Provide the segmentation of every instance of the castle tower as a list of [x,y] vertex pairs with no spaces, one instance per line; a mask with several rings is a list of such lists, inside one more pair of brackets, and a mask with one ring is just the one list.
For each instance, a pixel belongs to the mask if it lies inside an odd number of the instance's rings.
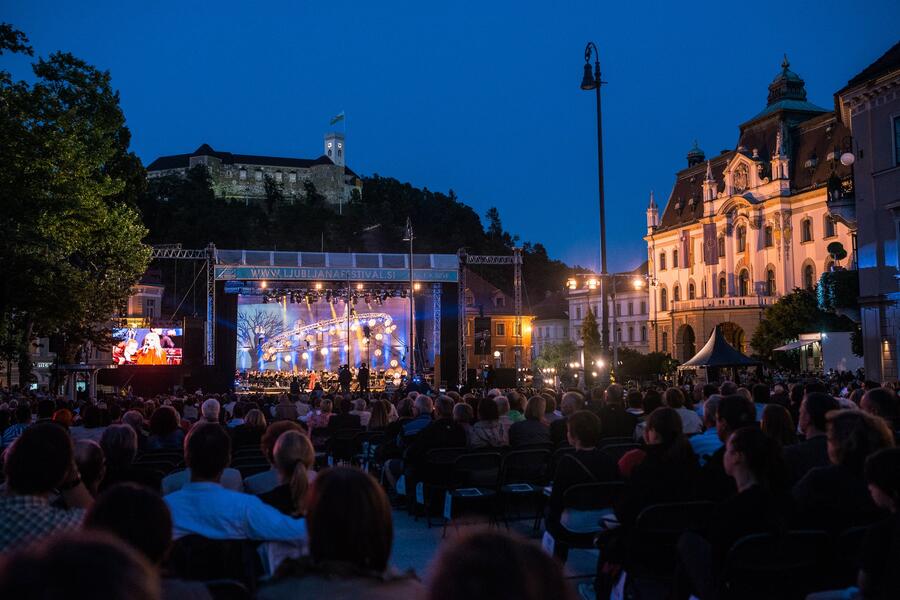
[[648,207],[646,211],[647,221],[647,230],[648,234],[652,234],[655,229],[659,226],[660,221],[658,208],[655,202],[653,191],[650,191],[650,198]]
[[324,142],[324,154],[336,165],[341,166],[345,166],[345,138],[343,133],[333,132],[325,135]]

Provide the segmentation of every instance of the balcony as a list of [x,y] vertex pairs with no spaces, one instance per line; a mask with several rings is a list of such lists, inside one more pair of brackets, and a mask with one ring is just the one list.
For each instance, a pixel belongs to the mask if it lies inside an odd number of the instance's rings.
[[754,295],[752,296],[736,296],[705,298],[700,298],[689,300],[672,301],[672,312],[677,312],[693,310],[702,310],[736,308],[752,308],[757,309],[766,307],[772,305],[778,300],[778,296],[773,296]]

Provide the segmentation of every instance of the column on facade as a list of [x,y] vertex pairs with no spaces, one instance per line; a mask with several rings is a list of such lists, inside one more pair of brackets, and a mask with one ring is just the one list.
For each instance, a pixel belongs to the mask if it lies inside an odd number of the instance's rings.
[[[725,236],[725,267],[727,294],[730,297],[736,295],[735,284],[735,243],[733,223],[726,222],[724,234]],[[715,275],[715,289],[718,293],[718,274]]]

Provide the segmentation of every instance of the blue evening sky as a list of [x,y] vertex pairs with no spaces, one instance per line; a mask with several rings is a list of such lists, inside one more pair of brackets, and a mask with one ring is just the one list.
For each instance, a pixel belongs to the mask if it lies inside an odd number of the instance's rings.
[[[898,40],[900,5],[896,0],[772,2],[533,2],[527,1],[359,2],[177,2],[5,0],[1,18],[26,32],[39,55],[65,49],[112,73],[133,137],[133,147],[146,164],[159,155],[189,152],[205,142],[218,149],[241,153],[319,157],[330,117],[345,110],[348,165],[361,174],[381,174],[439,191],[452,189],[481,215],[491,206],[498,206],[505,228],[525,240],[544,243],[553,257],[588,266],[598,265],[595,102],[593,94],[579,90],[585,42],[595,40],[602,54],[605,170],[610,271],[634,268],[645,256],[645,209],[651,188],[662,206],[695,138],[709,156],[736,144],[738,124],[764,108],[768,86],[786,51],[793,69],[806,80],[810,102],[833,107],[833,93]],[[26,61],[1,57],[0,61],[18,77],[27,77]]]

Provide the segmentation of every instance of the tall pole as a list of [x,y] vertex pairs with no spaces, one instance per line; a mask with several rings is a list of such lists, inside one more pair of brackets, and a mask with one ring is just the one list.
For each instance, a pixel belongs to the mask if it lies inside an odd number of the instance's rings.
[[407,219],[406,232],[409,243],[409,255],[408,259],[409,265],[409,303],[410,307],[409,330],[409,350],[408,354],[409,358],[409,376],[412,377],[416,374],[415,359],[415,325],[414,321],[415,317],[414,280],[413,251],[413,246],[414,234],[410,218]]

